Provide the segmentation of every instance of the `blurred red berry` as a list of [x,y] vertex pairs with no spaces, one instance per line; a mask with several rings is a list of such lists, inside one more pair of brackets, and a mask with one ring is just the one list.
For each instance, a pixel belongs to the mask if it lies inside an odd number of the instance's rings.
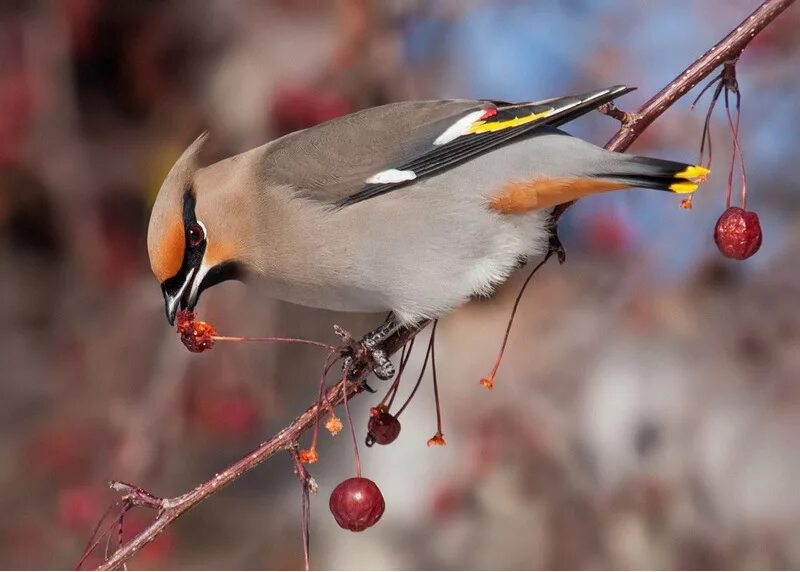
[[332,492],[329,503],[330,509],[336,521],[340,527],[356,532],[360,532],[376,524],[383,514],[385,507],[385,501],[377,485],[369,479],[361,477],[353,477],[342,482]]
[[719,250],[725,257],[738,260],[743,260],[749,258],[758,251],[762,243],[762,232],[758,216],[755,212],[750,212],[738,207],[729,207],[720,217],[716,224],[714,232],[714,240]]
[[462,486],[455,483],[445,483],[437,489],[434,493],[430,503],[430,511],[432,517],[442,519],[451,517],[455,514],[463,507],[465,496],[465,492]]
[[29,75],[22,70],[5,73],[0,73],[0,107],[3,111],[0,115],[0,165],[16,163],[22,159],[34,111],[34,99],[36,95]]
[[251,435],[255,430],[258,424],[258,412],[250,396],[243,393],[237,393],[229,394],[204,390],[199,392],[192,403],[190,412],[193,421],[216,436],[223,439],[244,439]]
[[89,461],[93,453],[93,445],[89,436],[91,430],[86,426],[74,422],[57,424],[42,428],[35,434],[26,451],[32,470],[36,473],[46,477],[63,480],[88,471],[90,467]]
[[7,569],[45,569],[53,566],[51,558],[54,548],[53,544],[56,540],[48,531],[43,523],[27,520],[23,514],[16,514],[12,526],[4,526],[0,539],[0,548],[3,552],[3,567]]
[[292,86],[280,89],[273,100],[271,114],[275,131],[280,135],[285,134],[309,127],[328,120],[344,115],[353,111],[352,105],[344,95],[335,91],[322,91],[304,86]]
[[61,524],[67,528],[81,530],[91,526],[100,516],[100,499],[98,491],[94,486],[82,485],[61,490],[58,495],[58,517]]
[[381,445],[387,445],[393,442],[398,436],[401,430],[401,425],[398,419],[386,411],[380,410],[370,417],[368,424],[367,446],[371,446],[374,442]]
[[620,216],[611,212],[600,212],[595,214],[588,220],[586,225],[585,236],[590,248],[598,252],[613,254],[621,253],[627,249],[631,240],[631,231]]
[[[174,531],[168,529],[157,535],[153,541],[145,545],[137,554],[133,562],[136,568],[143,569],[168,569],[170,560],[176,551],[176,541]],[[152,518],[143,514],[128,512],[125,517],[123,523],[123,541],[126,542],[141,532],[152,523]]]
[[316,102],[316,106],[314,116],[315,123],[320,123],[326,121],[345,115],[353,111],[351,104],[341,93],[333,91],[328,91],[320,95]]

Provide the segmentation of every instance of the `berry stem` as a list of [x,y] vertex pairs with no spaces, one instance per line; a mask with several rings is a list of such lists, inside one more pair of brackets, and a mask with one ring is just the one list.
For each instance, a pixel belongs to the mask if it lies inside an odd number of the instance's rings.
[[325,381],[330,368],[338,361],[338,357],[332,361],[331,358],[337,353],[338,349],[333,349],[326,357],[323,366],[322,372],[320,377],[318,403],[319,405],[316,416],[312,436],[311,446],[309,447],[309,451],[315,452],[317,444],[319,431],[319,420],[324,408],[322,403],[324,398]]
[[535,274],[549,259],[553,253],[551,249],[545,256],[532,270],[521,287],[516,297],[507,325],[502,343],[496,359],[488,378],[490,387],[493,382],[503,357],[515,317],[524,292]]
[[356,471],[356,477],[361,478],[362,474],[362,466],[355,431],[350,412],[347,394],[347,386],[343,387],[344,401],[344,406],[348,423],[349,425],[352,439],[355,463]]
[[394,396],[398,388],[406,358],[407,350],[407,345],[404,345],[401,350],[400,365],[397,374],[381,400],[379,402],[376,407],[378,409],[388,409],[387,401]]
[[309,489],[306,483],[301,483],[302,509],[302,531],[304,555],[304,566],[306,571],[310,570],[310,506]]
[[[746,170],[741,145],[738,137],[741,111],[740,111],[741,95],[739,91],[735,91],[736,97],[736,117],[735,122],[732,116],[729,105],[728,96],[728,91],[726,88],[725,98],[726,112],[730,128],[733,135],[734,150],[731,167],[729,174],[729,186],[732,186],[732,180],[734,168],[734,163],[738,155],[740,167],[742,191],[741,192],[741,208],[746,210]],[[731,206],[728,203],[727,207]]]
[[335,349],[335,347],[331,345],[313,340],[299,338],[285,337],[276,337],[272,336],[262,337],[236,336],[224,336],[214,335],[210,337],[216,341],[245,342],[251,341],[258,342],[280,342],[293,343],[316,346],[327,349],[331,351]]
[[442,436],[442,423],[438,385],[436,368],[435,347],[435,337],[438,321],[436,321],[433,326],[431,337],[431,360],[433,384],[437,422],[437,435]]
[[[402,375],[410,358],[411,352],[413,350],[414,340],[413,338],[408,345],[403,347],[403,352],[401,356],[400,364],[396,378],[386,395],[379,405],[383,405],[387,397],[389,398],[385,405],[387,410],[391,408],[397,394]],[[389,397],[389,395],[391,391],[391,396]]]
[[75,566],[75,570],[79,570],[85,561],[105,536],[111,534],[111,530],[118,519],[111,521],[101,533],[101,527],[106,520],[117,507],[122,507],[121,515],[127,510],[127,506],[130,501],[126,500],[118,500],[109,506],[103,514],[94,529],[92,534],[89,539],[79,561]]
[[[400,407],[394,417],[398,418],[408,405],[413,398],[421,384],[423,378],[427,367],[428,361],[431,355],[432,350],[433,332],[429,341],[424,360],[417,380],[411,392],[401,407]],[[439,320],[435,320],[433,325],[434,331]]]
[[692,110],[699,100],[711,86],[716,85],[710,104],[705,117],[701,141],[700,153],[698,163],[702,165],[705,153],[705,144],[708,143],[708,162],[705,166],[710,169],[712,164],[712,139],[710,129],[710,122],[714,108],[723,88],[723,74],[721,72],[705,86],[691,105]]
[[304,554],[304,560],[305,570],[310,570],[310,491],[316,490],[310,475],[299,455],[297,443],[294,443],[290,450],[291,455],[295,465],[295,471],[301,486],[301,513],[302,523],[301,523]]

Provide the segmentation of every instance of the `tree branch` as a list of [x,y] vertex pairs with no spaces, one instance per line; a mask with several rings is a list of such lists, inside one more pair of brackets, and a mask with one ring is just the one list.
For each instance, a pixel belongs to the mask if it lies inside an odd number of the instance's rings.
[[[327,390],[324,401],[315,403],[271,439],[209,480],[180,496],[169,498],[160,498],[136,487],[122,483],[111,483],[114,488],[125,493],[124,499],[133,506],[146,506],[158,510],[157,516],[151,525],[115,551],[98,570],[108,570],[120,567],[184,513],[241,476],[281,451],[291,451],[302,435],[314,425],[318,415],[322,415],[328,407],[342,404],[346,395],[349,399],[362,392],[369,369],[363,358],[356,361],[357,373],[354,381],[341,381]],[[635,113],[623,113],[609,105],[605,111],[625,120],[618,131],[605,146],[608,150],[623,151],[657,118],[676,101],[725,62],[737,59],[749,42],[767,25],[792,4],[795,0],[767,0],[723,39],[699,58],[645,104]],[[427,321],[417,329],[400,331],[382,344],[382,349],[392,356],[426,326]],[[555,222],[572,203],[568,203],[554,208],[553,217]]]
[[[720,66],[728,62],[738,59],[741,53],[751,40],[779,15],[789,7],[796,0],[766,0],[753,12],[726,36],[701,56],[648,101],[636,113],[622,113],[625,119],[617,132],[605,145],[606,150],[623,152],[643,133],[645,129],[680,98]],[[556,206],[551,216],[556,223],[563,214],[575,201]]]

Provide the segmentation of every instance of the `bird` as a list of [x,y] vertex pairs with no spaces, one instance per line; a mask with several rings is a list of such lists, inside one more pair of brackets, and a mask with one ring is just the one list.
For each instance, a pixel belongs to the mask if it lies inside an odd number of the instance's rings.
[[443,316],[474,297],[491,295],[525,260],[544,255],[552,245],[554,207],[585,196],[631,188],[655,189],[680,194],[693,193],[708,175],[708,169],[699,165],[611,152],[561,130],[561,126],[635,89],[621,85],[589,92],[523,103],[488,100],[434,100],[397,102],[358,111],[285,136],[207,166],[200,166],[198,155],[208,135],[204,133],[185,150],[168,173],[152,207],[146,243],[152,271],[161,287],[168,321],[173,325],[178,309],[193,311],[202,292],[223,281],[257,279],[274,298],[315,308],[364,312],[390,312],[385,323],[362,340],[374,353],[378,377],[394,372],[390,362],[374,347],[398,329]]

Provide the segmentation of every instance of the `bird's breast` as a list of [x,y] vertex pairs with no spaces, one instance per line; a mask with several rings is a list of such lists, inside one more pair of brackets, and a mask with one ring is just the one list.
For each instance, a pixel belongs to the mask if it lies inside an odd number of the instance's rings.
[[331,280],[315,282],[289,281],[276,276],[259,275],[259,288],[263,288],[268,296],[292,303],[314,308],[351,312],[383,312],[391,309],[383,294],[348,282]]

